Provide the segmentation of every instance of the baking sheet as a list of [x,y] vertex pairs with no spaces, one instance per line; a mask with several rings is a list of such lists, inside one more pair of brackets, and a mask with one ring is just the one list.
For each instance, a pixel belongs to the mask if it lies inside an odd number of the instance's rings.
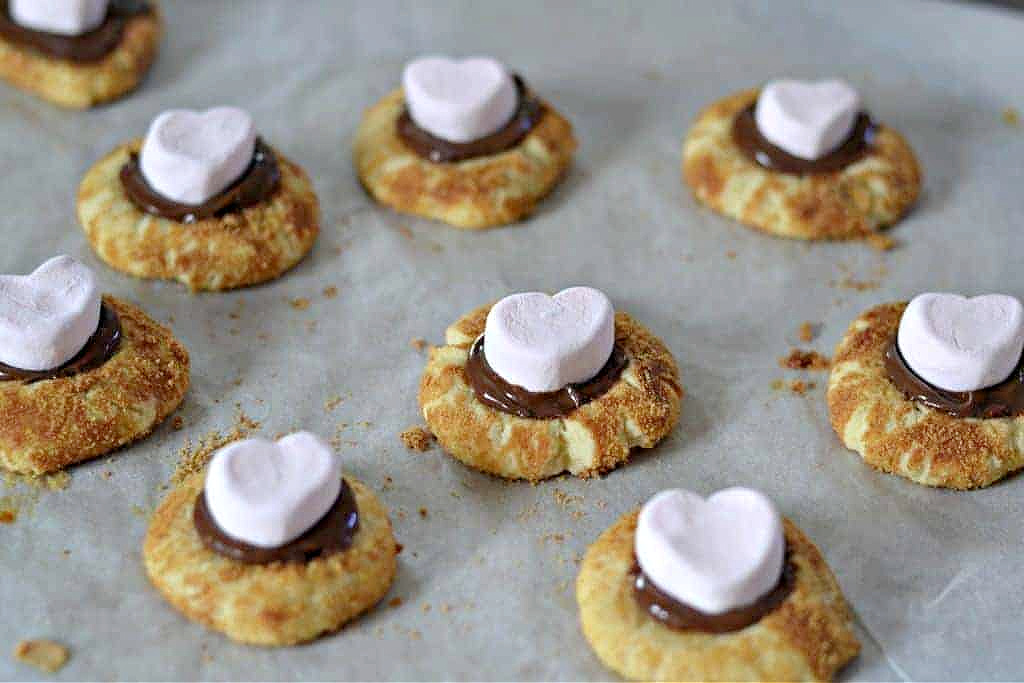
[[[73,469],[67,489],[45,493],[17,481],[0,491],[20,512],[15,524],[0,526],[0,652],[26,637],[53,637],[70,645],[73,658],[57,679],[605,679],[613,677],[594,657],[579,631],[573,588],[579,557],[598,533],[662,487],[679,484],[705,493],[737,483],[762,488],[820,545],[857,614],[864,654],[842,674],[849,679],[1004,679],[1024,676],[1019,644],[1024,582],[1019,566],[1024,485],[1018,476],[974,494],[930,490],[867,469],[831,432],[824,402],[825,375],[780,370],[776,360],[794,346],[801,321],[822,323],[822,335],[811,346],[829,354],[850,320],[868,306],[930,289],[1024,294],[1019,256],[1024,132],[1000,116],[1006,107],[1024,110],[1021,40],[1024,19],[1008,11],[929,2],[806,3],[726,1],[583,5],[553,3],[192,1],[165,2],[168,25],[162,53],[145,87],[130,99],[87,113],[65,112],[0,86],[0,157],[7,161],[0,194],[6,240],[0,272],[26,272],[53,253],[69,252],[97,268],[108,291],[140,303],[152,316],[171,324],[192,355],[193,385],[181,411],[183,429],[166,424],[138,446]],[[404,551],[390,601],[340,633],[300,648],[262,650],[239,646],[180,617],[148,586],[139,557],[147,516],[159,502],[183,446],[210,431],[231,429],[241,408],[266,435],[306,427],[335,440],[349,473],[374,486],[389,507]],[[414,395],[425,356],[409,344],[416,337],[440,344],[445,326],[465,311],[508,292],[596,285],[662,337],[678,356],[687,395],[680,425],[664,444],[601,480],[584,482],[565,477],[534,486],[503,482],[472,472],[438,451],[412,454],[398,440],[399,431],[420,421]],[[311,173],[323,205],[323,234],[310,258],[278,283],[230,294],[191,296],[177,285],[141,282],[113,273],[92,256],[77,226],[73,205],[77,181],[92,162],[167,107],[236,103],[252,110],[263,134]],[[861,89],[873,113],[908,136],[926,171],[921,207],[891,233],[901,246],[885,254],[854,244],[810,246],[761,236],[699,208],[679,180],[681,137],[699,109],[710,101],[775,75],[843,75]],[[348,147],[362,110],[395,86],[407,58],[434,52],[499,55],[572,120],[582,147],[570,176],[530,222],[474,235],[374,207],[355,180]],[[38,673],[0,655],[0,678],[32,679]],[[775,379],[813,381],[817,386],[803,396],[771,388]]]

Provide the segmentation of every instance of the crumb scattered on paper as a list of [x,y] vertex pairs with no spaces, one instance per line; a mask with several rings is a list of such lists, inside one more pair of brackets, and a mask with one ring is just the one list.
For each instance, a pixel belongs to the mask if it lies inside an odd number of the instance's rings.
[[801,324],[798,331],[799,339],[803,342],[808,343],[814,340],[817,336],[820,326],[821,325],[806,321]]
[[182,484],[192,474],[202,471],[214,453],[227,444],[244,438],[261,426],[259,422],[251,419],[240,410],[236,414],[236,421],[232,428],[225,434],[217,430],[212,430],[201,437],[197,445],[193,446],[192,441],[187,439],[178,452],[178,463],[172,478],[172,483],[177,486]]
[[46,673],[54,673],[58,671],[65,665],[69,658],[69,650],[64,646],[48,639],[31,639],[19,642],[14,649],[14,656],[16,660],[33,666]]
[[429,512],[426,507],[423,507],[419,508],[419,513],[420,517],[425,519],[429,516]]
[[180,431],[184,426],[184,419],[180,416],[175,416],[172,421],[171,425],[173,430]]
[[394,608],[400,607],[403,603],[403,599],[400,597],[395,597],[390,599],[387,606]]
[[422,351],[429,345],[424,339],[420,338],[413,338],[410,343],[413,348],[418,351]]
[[406,448],[420,452],[427,451],[431,446],[434,440],[434,436],[427,428],[417,425],[404,430],[400,435],[401,440]]
[[335,286],[328,286],[323,289],[322,293],[325,298],[331,299],[336,297],[338,293],[338,288]]
[[1016,128],[1021,126],[1021,114],[1016,108],[1009,106],[1004,109],[1002,113],[1002,121],[1008,126]]
[[798,395],[803,395],[816,386],[815,382],[807,382],[803,380],[794,380],[790,382],[789,387],[790,391]]
[[297,310],[306,310],[310,307],[311,301],[307,298],[303,298],[299,298],[291,299],[289,303],[290,303],[291,307]]
[[877,233],[870,233],[864,240],[870,247],[878,251],[888,251],[893,249],[896,245],[896,241],[890,237]]
[[324,403],[324,409],[329,412],[334,410],[343,400],[341,396],[334,395],[326,399]]
[[810,350],[806,350],[793,348],[788,355],[779,359],[779,364],[782,368],[801,370],[821,371],[828,370],[830,366],[830,359],[816,351]]

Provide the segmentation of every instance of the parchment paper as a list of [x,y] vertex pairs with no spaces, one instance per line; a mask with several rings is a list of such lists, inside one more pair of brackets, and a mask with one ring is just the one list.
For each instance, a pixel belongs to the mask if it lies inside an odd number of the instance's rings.
[[[165,1],[168,27],[159,60],[143,89],[127,100],[86,113],[65,112],[4,86],[0,88],[2,272],[27,272],[54,253],[68,252],[96,267],[108,291],[137,302],[172,327],[191,352],[193,373],[180,432],[165,424],[150,438],[111,457],[74,468],[66,490],[41,493],[19,482],[0,493],[20,501],[18,520],[0,527],[0,653],[27,637],[53,637],[70,645],[73,658],[57,679],[611,679],[580,635],[573,589],[578,559],[599,532],[661,488],[678,485],[706,493],[736,483],[762,488],[819,544],[856,612],[864,653],[843,675],[850,679],[1003,679],[1024,677],[1020,640],[1024,574],[1020,569],[1024,483],[1017,477],[972,494],[932,490],[869,469],[833,436],[823,398],[827,375],[780,370],[776,360],[796,344],[800,322],[822,323],[821,337],[808,346],[830,354],[851,319],[867,307],[927,290],[1024,292],[1020,255],[1024,131],[1002,120],[1005,107],[1024,110],[1024,19],[1010,11],[919,1],[613,3],[467,2]],[[265,650],[239,646],[180,617],[146,582],[139,555],[147,517],[161,499],[183,444],[213,430],[230,430],[239,407],[268,435],[305,427],[336,441],[348,472],[374,486],[390,509],[404,552],[389,601],[342,632],[305,647]],[[574,284],[596,285],[662,337],[678,357],[687,394],[680,425],[666,442],[600,481],[562,478],[535,486],[500,481],[472,472],[437,450],[412,454],[398,440],[399,431],[420,421],[414,393],[426,356],[409,344],[416,337],[440,344],[446,324],[482,302],[519,290],[555,290]],[[91,163],[167,107],[238,104],[252,110],[263,135],[308,170],[323,202],[323,233],[312,255],[282,281],[236,293],[192,296],[173,284],[140,282],[114,273],[92,255],[74,218],[75,187]],[[861,89],[872,113],[906,134],[923,162],[927,184],[919,208],[890,234],[901,246],[885,255],[857,244],[807,245],[758,235],[700,208],[680,182],[680,140],[701,106],[773,76],[843,75]],[[531,221],[475,235],[374,207],[350,167],[350,142],[362,111],[397,84],[404,60],[426,52],[496,55],[511,64],[573,121],[581,146],[573,172]],[[32,679],[38,673],[1,655],[0,677]],[[817,386],[803,396],[771,388],[775,379],[813,381]]]

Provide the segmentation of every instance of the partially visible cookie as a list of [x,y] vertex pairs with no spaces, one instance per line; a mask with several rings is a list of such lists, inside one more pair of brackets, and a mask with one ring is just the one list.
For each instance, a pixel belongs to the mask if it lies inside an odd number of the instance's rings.
[[901,219],[917,199],[921,191],[922,173],[912,149],[900,134],[888,126],[879,125],[871,149],[864,158],[834,172],[804,175],[789,174],[772,171],[751,160],[734,142],[732,132],[734,118],[757,100],[760,90],[752,89],[732,95],[713,104],[701,113],[684,139],[682,174],[698,200],[718,212],[759,230],[783,237],[812,240],[836,240],[865,238]]
[[861,649],[852,631],[852,616],[835,579],[816,546],[788,518],[783,521],[790,562],[795,568],[795,584],[784,601],[754,624],[728,634],[673,630],[645,612],[633,594],[634,541],[638,512],[627,513],[595,541],[586,552],[576,584],[576,594],[583,633],[603,663],[627,679],[678,681],[828,680]]
[[142,211],[127,195],[118,174],[132,155],[140,150],[142,140],[135,140],[119,147],[95,164],[82,179],[78,192],[77,213],[84,232],[99,257],[116,270],[138,277],[178,280],[192,290],[224,290],[256,284],[276,278],[300,262],[313,246],[319,231],[319,202],[309,178],[300,167],[275,151],[281,175],[280,188],[265,202],[222,216],[186,223],[155,216]]
[[489,305],[468,313],[447,329],[445,346],[433,348],[420,383],[419,402],[429,428],[446,451],[471,467],[506,478],[536,481],[567,471],[584,478],[606,473],[628,460],[634,448],[651,448],[668,434],[678,421],[683,392],[675,359],[662,341],[624,312],[615,314],[615,341],[630,359],[621,376],[607,392],[564,417],[541,419],[519,417],[480,403],[464,372],[472,343],[484,332]]
[[961,489],[970,489],[987,486],[1024,466],[1024,448],[1021,444],[1024,431],[1024,417],[976,418],[954,416],[905,397],[887,375],[884,356],[887,348],[895,337],[906,303],[896,302],[873,307],[854,320],[836,349],[828,385],[827,398],[832,426],[844,445],[860,454],[866,463],[876,469],[901,476],[923,485]]
[[356,134],[353,150],[354,163],[361,182],[375,200],[398,211],[439,220],[460,228],[479,229],[512,223],[532,213],[538,202],[554,188],[570,164],[576,145],[571,124],[549,104],[544,104],[544,113],[534,128],[514,147],[498,154],[449,163],[434,163],[419,156],[402,141],[395,125],[405,109],[405,93],[399,88],[367,110]]
[[55,58],[0,37],[0,78],[23,90],[30,92],[54,104],[69,108],[84,109],[119,98],[135,89],[144,78],[156,56],[162,31],[162,20],[157,6],[153,3],[152,11],[128,19],[118,45],[107,55],[98,61],[80,62]]
[[189,355],[169,330],[151,319],[139,308],[111,296],[102,299],[120,318],[122,336],[118,352],[99,367],[72,376],[26,384],[14,381],[0,382],[0,460],[0,465],[12,471],[34,474],[53,472],[72,464],[99,456],[146,436],[180,404],[189,385]]
[[396,571],[397,546],[385,508],[367,486],[347,476],[359,510],[359,527],[348,550],[296,563],[244,564],[209,550],[202,541],[193,522],[194,506],[204,487],[204,473],[196,473],[169,493],[154,515],[144,540],[143,559],[150,580],[170,603],[189,618],[243,643],[264,646],[286,646],[308,641],[339,628],[378,602],[388,591]]

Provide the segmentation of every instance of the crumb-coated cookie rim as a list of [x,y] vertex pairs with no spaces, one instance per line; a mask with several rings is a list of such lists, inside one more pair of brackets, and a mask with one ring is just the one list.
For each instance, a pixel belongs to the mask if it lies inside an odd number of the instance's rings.
[[162,31],[162,20],[158,3],[152,2],[152,12],[130,18],[126,23],[120,44],[109,54],[97,62],[77,62],[51,57],[32,49],[0,38],[0,78],[15,87],[35,95],[55,105],[76,109],[84,109],[117,99],[131,92],[142,82],[156,56]]
[[837,582],[816,546],[789,520],[784,518],[784,532],[796,572],[793,590],[779,606],[755,623],[738,631],[721,634],[674,631],[646,613],[634,597],[630,573],[634,560],[634,538],[638,511],[627,513],[602,533],[585,554],[576,583],[576,595],[583,633],[599,658],[607,667],[632,680],[826,680],[857,655],[861,647],[852,631],[852,616]]
[[0,382],[0,412],[6,416],[0,423],[0,466],[13,471],[34,474],[54,472],[70,465],[103,455],[146,436],[181,404],[189,384],[189,354],[168,329],[155,322],[139,308],[111,296],[103,299],[120,317],[122,336],[118,352],[97,368],[68,377],[25,384],[16,381]]
[[119,173],[130,154],[139,150],[143,140],[135,139],[117,147],[93,165],[82,178],[77,195],[77,210],[79,221],[93,249],[103,261],[116,270],[139,278],[177,280],[193,291],[219,291],[254,285],[277,278],[299,263],[313,247],[319,231],[319,201],[311,182],[303,170],[272,147],[281,172],[281,185],[272,196],[260,204],[214,218],[184,223],[148,214],[136,206],[125,192]]
[[571,124],[548,103],[543,103],[545,110],[537,124],[516,146],[499,154],[450,163],[434,163],[419,156],[400,139],[395,124],[405,107],[403,90],[399,87],[365,111],[353,143],[353,160],[362,185],[375,200],[397,211],[445,222],[458,228],[480,229],[512,223],[532,213],[536,206],[560,181],[570,164],[576,145]]
[[801,176],[779,173],[765,168],[748,158],[732,140],[732,124],[736,115],[757,99],[760,88],[738,92],[711,104],[701,112],[687,133],[683,145],[683,177],[701,203],[724,215],[756,229],[781,237],[814,240],[862,239],[898,222],[915,204],[921,190],[921,169],[912,149],[898,131],[878,123],[872,148],[863,158],[836,172]]
[[300,563],[244,564],[212,552],[202,542],[194,528],[192,516],[194,504],[203,487],[206,472],[196,472],[171,491],[161,503],[150,522],[143,545],[143,560],[149,580],[170,604],[187,617],[238,642],[267,647],[295,645],[336,631],[378,603],[388,591],[396,573],[398,548],[386,509],[373,492],[356,478],[345,476],[356,498],[361,523],[349,549]]
[[1024,416],[1000,418],[959,418],[905,397],[888,376],[884,361],[885,349],[896,333],[906,302],[880,304],[864,312],[853,321],[837,346],[828,383],[827,400],[832,427],[845,446],[857,452],[867,464],[881,471],[898,475],[923,485],[959,489],[971,489],[987,486],[1024,466]]
[[490,303],[463,316],[446,330],[446,346],[432,348],[420,382],[419,402],[428,426],[446,452],[471,467],[500,477],[536,481],[568,472],[584,478],[603,474],[626,462],[636,448],[651,448],[668,435],[678,420],[683,392],[676,361],[664,343],[625,312],[616,313],[616,341],[631,360],[614,385],[601,396],[581,406],[566,417],[547,419],[521,418],[482,404],[465,378],[464,368],[471,343],[483,332]]

